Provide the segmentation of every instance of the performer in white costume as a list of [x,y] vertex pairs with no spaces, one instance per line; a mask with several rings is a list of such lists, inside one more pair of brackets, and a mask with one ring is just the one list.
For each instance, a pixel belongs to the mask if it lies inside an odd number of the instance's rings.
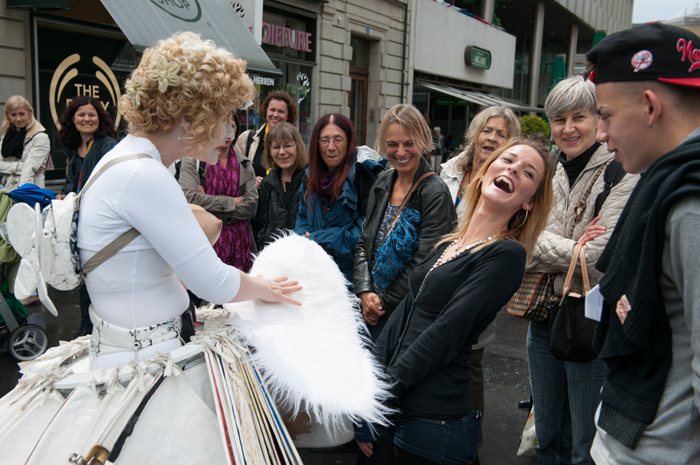
[[[252,98],[256,89],[245,72],[246,63],[193,33],[179,33],[146,50],[128,82],[119,107],[129,125],[129,135],[98,163],[93,173],[112,160],[131,153],[148,155],[113,165],[101,175],[82,199],[78,228],[78,246],[82,263],[124,232],[134,227],[141,235],[85,277],[92,300],[91,317],[94,327],[90,345],[91,366],[105,369],[79,374],[72,359],[86,349],[86,337],[51,350],[37,362],[23,365],[24,376],[16,389],[0,400],[0,417],[8,419],[0,428],[0,448],[16,463],[101,463],[142,463],[235,463],[242,459],[249,463],[300,463],[272,400],[272,392],[287,395],[292,413],[298,413],[303,402],[331,425],[342,414],[383,424],[385,410],[380,406],[387,386],[378,378],[376,364],[362,347],[359,318],[352,313],[352,297],[347,294],[340,271],[331,270],[330,277],[319,267],[318,289],[340,290],[340,294],[319,295],[309,306],[333,314],[333,305],[349,315],[338,339],[345,339],[357,369],[346,384],[364,398],[355,405],[333,408],[334,390],[319,389],[328,399],[304,386],[291,386],[289,381],[303,379],[304,373],[294,372],[285,379],[283,371],[296,361],[283,361],[278,370],[268,362],[288,349],[271,344],[260,330],[250,332],[251,310],[306,309],[288,294],[303,290],[298,282],[283,276],[271,279],[247,275],[220,262],[167,167],[185,155],[209,162],[216,162],[216,148],[232,130],[227,116]],[[237,320],[210,322],[192,339],[198,346],[181,347],[182,315],[189,305],[183,283],[196,294],[213,303],[256,301],[238,309],[232,304],[226,317],[244,314],[242,336],[261,343],[255,361],[267,372],[259,372],[235,326]],[[289,266],[259,265],[257,271],[268,277],[292,271],[302,260],[298,259]],[[187,353],[189,347],[206,363],[182,356],[186,364],[175,365],[170,353]],[[311,243],[303,253],[319,257],[324,267],[327,256]],[[325,372],[315,359],[305,364],[318,373]],[[352,383],[362,382],[367,389],[357,389]],[[263,379],[275,383],[269,392]],[[125,378],[134,378],[124,390]],[[333,359],[320,363],[332,366]]]

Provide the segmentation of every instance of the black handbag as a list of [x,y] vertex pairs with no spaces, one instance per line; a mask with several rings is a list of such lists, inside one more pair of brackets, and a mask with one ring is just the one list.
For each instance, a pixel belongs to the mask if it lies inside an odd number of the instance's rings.
[[[597,321],[586,318],[585,313],[585,295],[589,292],[590,287],[585,260],[585,247],[577,244],[567,274],[561,296],[557,295],[550,300],[549,305],[550,316],[549,321],[549,350],[556,358],[565,361],[580,363],[586,363],[596,359],[598,355],[593,348],[593,337]],[[581,263],[583,290],[583,295],[571,291],[573,280],[574,271],[579,258]]]

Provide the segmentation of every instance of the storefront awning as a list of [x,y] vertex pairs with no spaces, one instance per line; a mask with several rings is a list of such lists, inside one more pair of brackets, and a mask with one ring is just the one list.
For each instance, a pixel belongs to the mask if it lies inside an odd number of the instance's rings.
[[545,113],[543,108],[524,106],[496,97],[490,94],[463,90],[444,85],[440,85],[427,82],[422,80],[418,80],[418,84],[422,87],[454,97],[462,99],[481,105],[489,107],[492,106],[505,106],[514,110],[524,112],[532,112]]
[[248,70],[269,75],[282,75],[281,71],[275,67],[249,31],[228,0],[180,0],[176,1],[158,0],[100,0],[131,43],[138,50],[142,50],[160,40],[169,37],[175,32],[190,31],[201,34],[203,38],[214,41],[217,46],[224,47],[237,57],[246,60]]

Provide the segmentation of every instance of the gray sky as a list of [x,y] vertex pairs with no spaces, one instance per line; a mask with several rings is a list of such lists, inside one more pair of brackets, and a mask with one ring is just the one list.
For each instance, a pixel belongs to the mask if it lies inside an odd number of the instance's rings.
[[634,0],[633,23],[643,23],[651,21],[666,20],[682,11],[684,9],[696,7],[698,1],[694,0]]

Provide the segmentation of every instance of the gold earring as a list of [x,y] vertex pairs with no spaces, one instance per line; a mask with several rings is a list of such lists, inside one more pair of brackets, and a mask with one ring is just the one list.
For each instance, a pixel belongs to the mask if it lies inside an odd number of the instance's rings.
[[515,228],[514,229],[520,228],[526,225],[529,210],[525,209],[522,209],[526,212],[524,220]]

